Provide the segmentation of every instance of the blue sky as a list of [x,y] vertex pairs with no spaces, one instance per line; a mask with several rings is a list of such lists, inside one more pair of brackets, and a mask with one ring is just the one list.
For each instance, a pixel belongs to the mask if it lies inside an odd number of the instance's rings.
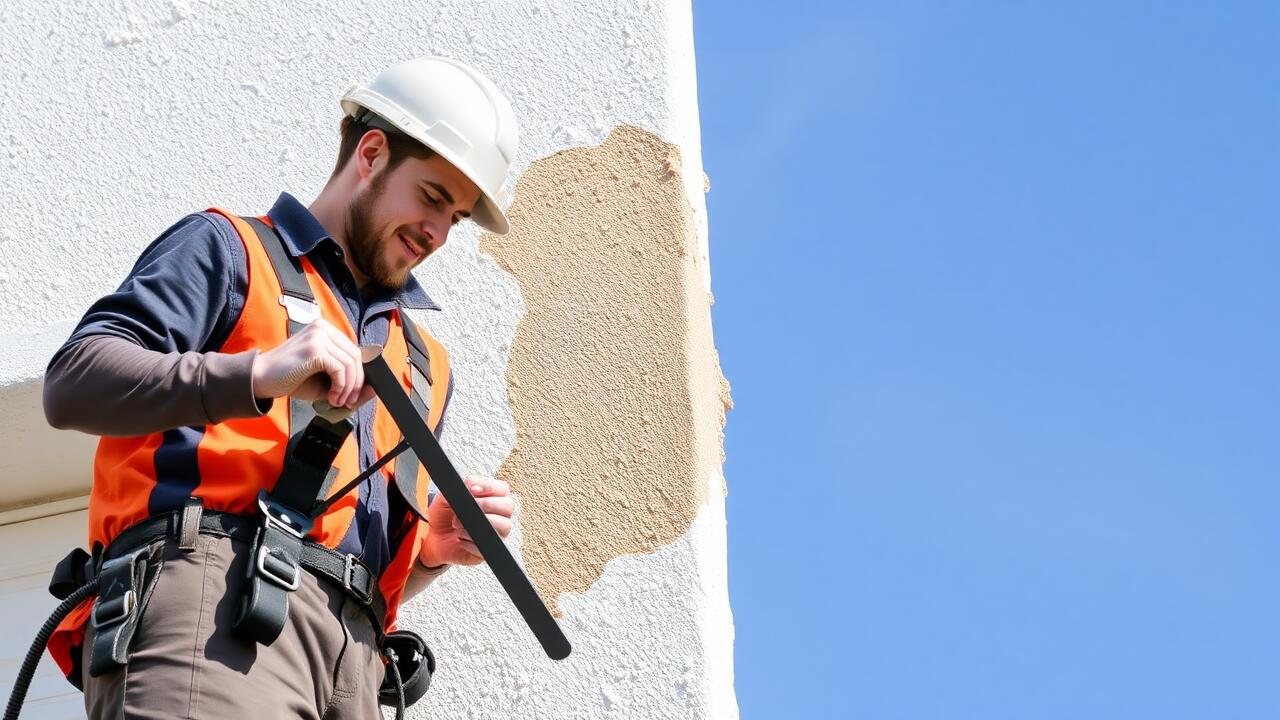
[[694,13],[718,348],[736,401],[726,429],[730,589],[736,625],[736,689],[743,718],[1280,718],[1280,283],[1280,4],[1227,2],[694,3]]

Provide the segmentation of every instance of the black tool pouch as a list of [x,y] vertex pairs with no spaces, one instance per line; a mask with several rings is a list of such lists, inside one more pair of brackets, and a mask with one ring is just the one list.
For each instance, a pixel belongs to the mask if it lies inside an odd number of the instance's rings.
[[88,583],[94,575],[94,564],[92,556],[82,548],[77,547],[70,552],[57,564],[53,573],[48,587],[50,594],[59,600],[64,600],[74,592]]
[[99,591],[89,621],[93,631],[89,670],[90,675],[96,677],[125,666],[128,661],[129,646],[136,630],[138,621],[159,577],[160,558],[159,553],[152,557],[151,548],[144,546],[122,556],[105,561],[98,571]]
[[[400,675],[404,705],[409,706],[421,699],[428,689],[435,669],[435,658],[424,640],[414,632],[403,630],[398,630],[386,635],[383,642],[384,655],[393,656]],[[379,700],[381,704],[391,707],[397,706],[398,695],[392,674],[389,670],[384,677],[379,690]],[[386,653],[389,648],[393,653]]]

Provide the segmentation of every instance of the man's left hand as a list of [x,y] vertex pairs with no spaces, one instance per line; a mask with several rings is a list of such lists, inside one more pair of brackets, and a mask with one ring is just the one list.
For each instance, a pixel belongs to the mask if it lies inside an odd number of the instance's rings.
[[[475,565],[483,561],[480,552],[442,494],[435,497],[428,509],[429,530],[419,555],[420,562],[425,566],[432,567],[448,564]],[[510,533],[513,526],[512,517],[515,505],[507,482],[490,478],[467,476],[463,481],[486,515],[487,520],[504,540]]]

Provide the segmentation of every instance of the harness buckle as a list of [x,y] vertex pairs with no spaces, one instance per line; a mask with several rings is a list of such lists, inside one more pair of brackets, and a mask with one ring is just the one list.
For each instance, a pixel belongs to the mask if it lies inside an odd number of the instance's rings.
[[147,550],[145,547],[106,562],[99,573],[103,585],[91,612],[91,623],[97,628],[121,622],[131,617],[137,605],[138,595],[136,591],[142,580],[140,569],[144,569]]
[[280,296],[279,304],[285,308],[288,316],[291,321],[304,325],[309,324],[322,316],[319,305],[313,300],[286,293]]
[[94,604],[91,617],[93,626],[97,628],[123,621],[131,615],[136,604],[136,592],[130,588],[123,593],[118,601],[99,602]]
[[[366,587],[357,587],[354,581],[354,572],[358,561],[354,554],[348,553],[345,557],[345,562],[343,574],[343,588],[357,600],[362,606],[369,606],[372,601],[372,591]],[[366,578],[371,577],[370,575],[366,574]]]
[[303,514],[271,500],[264,491],[260,491],[258,499],[258,504],[267,525],[300,539],[309,531],[313,523],[312,519]]
[[297,564],[292,563],[276,554],[264,543],[260,543],[256,557],[256,565],[259,575],[276,585],[288,591],[295,591],[300,587],[301,577],[301,567]]

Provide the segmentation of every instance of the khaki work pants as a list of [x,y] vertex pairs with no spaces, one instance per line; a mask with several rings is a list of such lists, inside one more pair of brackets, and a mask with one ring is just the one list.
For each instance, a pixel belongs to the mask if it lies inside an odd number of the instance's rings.
[[[377,693],[384,671],[372,622],[356,602],[337,586],[304,571],[301,587],[290,595],[288,621],[279,638],[269,647],[245,640],[231,632],[245,580],[248,542],[201,535],[196,550],[183,553],[172,538],[164,543],[162,571],[135,631],[128,666],[96,678],[85,673],[85,703],[89,720],[128,718],[229,718],[247,720],[263,718],[348,719],[379,719]],[[84,645],[83,667],[88,668],[92,627]]]

